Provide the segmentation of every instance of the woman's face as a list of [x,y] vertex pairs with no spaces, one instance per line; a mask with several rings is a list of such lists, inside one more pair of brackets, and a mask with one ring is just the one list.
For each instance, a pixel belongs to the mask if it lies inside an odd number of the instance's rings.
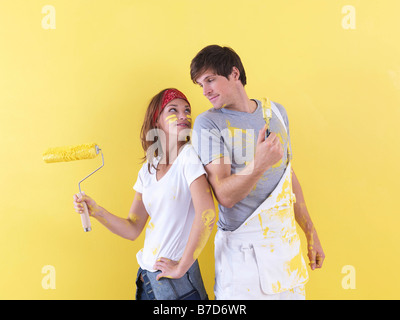
[[185,130],[190,130],[192,125],[191,112],[191,108],[185,100],[181,99],[174,99],[167,104],[161,113],[156,123],[158,128],[162,129],[166,135],[175,135],[179,136],[180,133]]

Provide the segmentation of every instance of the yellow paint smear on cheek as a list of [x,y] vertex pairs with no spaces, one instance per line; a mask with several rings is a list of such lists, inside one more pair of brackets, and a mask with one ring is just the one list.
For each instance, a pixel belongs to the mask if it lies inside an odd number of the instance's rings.
[[178,121],[178,119],[176,115],[171,115],[167,117],[166,116],[165,121],[169,124],[171,124]]

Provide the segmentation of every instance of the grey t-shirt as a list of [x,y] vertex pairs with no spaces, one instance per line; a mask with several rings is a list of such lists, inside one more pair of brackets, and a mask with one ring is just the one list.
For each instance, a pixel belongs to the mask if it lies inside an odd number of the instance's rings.
[[[265,124],[263,117],[261,101],[255,100],[257,104],[256,110],[252,113],[240,112],[222,108],[217,110],[213,108],[201,114],[196,118],[193,130],[192,143],[198,154],[204,166],[223,156],[229,157],[231,164],[231,174],[240,174],[240,171],[245,167],[247,163],[253,160],[259,131]],[[280,139],[284,149],[284,154],[282,160],[266,171],[246,198],[237,203],[231,208],[224,207],[219,204],[219,220],[217,224],[220,229],[228,231],[233,231],[239,227],[271,193],[279,182],[284,172],[291,157],[291,151],[289,129],[289,123],[286,111],[282,105],[274,102],[280,113],[284,121],[286,129],[276,114],[272,111],[272,117],[270,123],[270,131],[276,133]]]

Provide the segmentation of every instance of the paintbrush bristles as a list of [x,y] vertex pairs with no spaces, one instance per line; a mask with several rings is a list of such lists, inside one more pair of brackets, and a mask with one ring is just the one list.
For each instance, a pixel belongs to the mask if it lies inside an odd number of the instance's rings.
[[98,153],[96,149],[96,143],[91,143],[89,144],[83,144],[74,146],[60,147],[50,148],[43,153],[43,160],[47,163],[64,162],[87,159],[92,159],[96,157]]

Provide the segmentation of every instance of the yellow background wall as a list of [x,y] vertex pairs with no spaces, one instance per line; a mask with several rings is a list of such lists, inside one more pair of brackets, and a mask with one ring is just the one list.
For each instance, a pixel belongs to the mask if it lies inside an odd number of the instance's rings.
[[[398,299],[400,254],[399,245],[399,160],[400,78],[399,1],[395,0],[311,0],[251,1],[225,0],[118,1],[60,0],[1,0],[0,8],[0,299],[134,299],[137,265],[135,254],[141,248],[144,237],[132,243],[114,235],[93,220],[93,232],[83,233],[78,215],[72,209],[72,195],[78,191],[78,181],[100,165],[100,159],[45,165],[40,154],[49,147],[96,142],[104,149],[105,167],[83,184],[83,189],[109,211],[123,217],[127,216],[142,155],[139,134],[145,108],[150,98],[164,87],[176,87],[186,93],[192,104],[194,117],[211,106],[202,95],[201,89],[192,84],[189,75],[189,62],[202,47],[211,44],[230,45],[242,58],[248,77],[247,93],[253,98],[267,96],[285,106],[289,114],[295,170],[303,188],[308,206],[326,253],[324,269],[312,272],[307,291],[307,299]],[[208,292],[213,299],[213,240],[199,259]],[[50,22],[45,5],[55,8],[55,29],[46,29]],[[55,272],[55,289],[46,288],[49,264]],[[347,4],[354,11],[346,11]]]

